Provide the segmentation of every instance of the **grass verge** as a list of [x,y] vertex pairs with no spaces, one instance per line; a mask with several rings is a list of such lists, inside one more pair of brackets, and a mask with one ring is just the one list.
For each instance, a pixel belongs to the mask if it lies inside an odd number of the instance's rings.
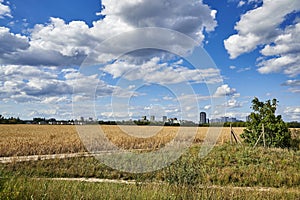
[[299,194],[297,191],[289,189],[289,190],[284,189],[270,190],[266,191],[238,189],[229,187],[223,188],[213,188],[167,185],[154,184],[128,185],[112,183],[89,183],[74,181],[71,182],[65,181],[37,180],[25,178],[14,178],[7,180],[1,180],[1,186],[0,199],[254,199],[297,199]]
[[83,177],[89,178],[89,177],[109,179],[116,179],[146,181],[165,181],[171,184],[186,185],[204,184],[205,185],[228,185],[246,187],[258,186],[261,187],[300,187],[300,151],[292,151],[277,149],[270,149],[258,148],[254,149],[250,147],[238,146],[232,146],[228,144],[215,147],[212,151],[206,158],[202,159],[198,158],[199,146],[192,147],[189,152],[185,154],[175,162],[164,169],[153,172],[141,174],[135,174],[118,171],[106,166],[96,159],[92,157],[73,158],[63,159],[47,160],[24,162],[18,162],[6,164],[0,164],[0,177],[9,177],[13,176],[55,178],[64,177],[70,178]]

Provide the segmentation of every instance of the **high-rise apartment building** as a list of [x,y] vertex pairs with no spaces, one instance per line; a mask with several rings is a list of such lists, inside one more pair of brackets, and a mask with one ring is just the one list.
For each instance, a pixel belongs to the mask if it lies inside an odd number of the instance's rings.
[[206,113],[205,112],[201,112],[200,115],[200,119],[199,124],[206,124],[207,122],[206,117]]

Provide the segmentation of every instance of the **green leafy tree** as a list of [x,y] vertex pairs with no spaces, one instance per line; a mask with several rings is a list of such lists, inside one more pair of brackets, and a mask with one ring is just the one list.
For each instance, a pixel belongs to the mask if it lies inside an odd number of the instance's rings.
[[[250,120],[247,122],[247,126],[242,135],[241,136],[246,143],[253,145],[257,142],[262,133],[263,128],[264,126],[265,140],[266,146],[271,147],[278,147],[283,148],[290,147],[292,138],[291,137],[291,133],[288,128],[287,124],[283,121],[281,115],[276,116],[275,114],[277,106],[278,101],[275,99],[264,102],[259,101],[259,100],[256,96],[252,101],[252,107],[253,111],[250,116]],[[258,143],[260,146],[264,145],[262,136]]]

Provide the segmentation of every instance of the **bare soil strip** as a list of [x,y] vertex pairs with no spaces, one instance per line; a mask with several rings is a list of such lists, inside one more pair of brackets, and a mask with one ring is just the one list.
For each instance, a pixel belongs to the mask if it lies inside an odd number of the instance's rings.
[[7,163],[21,162],[36,161],[43,160],[60,159],[72,158],[81,157],[90,157],[94,155],[89,153],[88,153],[84,152],[86,153],[81,153],[63,154],[43,155],[24,156],[8,157],[0,157],[0,163],[4,164]]
[[118,180],[108,179],[89,178],[88,178],[37,178],[37,180],[45,180],[62,181],[77,181],[81,182],[98,183],[109,183],[126,184],[137,184],[137,182],[135,181]]
[[[124,180],[112,179],[108,179],[88,178],[34,178],[37,180],[43,180],[62,181],[75,181],[93,183],[106,183],[125,184],[129,184],[127,185],[136,184],[165,184],[167,183],[159,182],[138,182],[134,180],[128,180],[130,181]],[[267,192],[278,191],[282,189],[282,188],[262,187],[242,187],[230,186],[226,186],[208,185],[210,186],[204,185],[200,185],[197,187],[204,189],[209,189],[236,190],[256,191],[263,192]],[[300,195],[300,190],[293,188],[292,188],[284,190],[287,192],[299,193]]]
[[[5,157],[0,157],[0,163],[4,164],[8,163],[25,162],[34,161],[45,160],[62,159],[71,158],[90,157],[96,157],[105,154],[119,153],[123,151],[112,151],[106,150],[108,151],[101,151],[92,153],[86,152],[77,153],[63,154],[42,155],[23,156]],[[131,150],[125,150],[127,151],[136,152],[140,152],[147,151],[147,149],[133,149]]]

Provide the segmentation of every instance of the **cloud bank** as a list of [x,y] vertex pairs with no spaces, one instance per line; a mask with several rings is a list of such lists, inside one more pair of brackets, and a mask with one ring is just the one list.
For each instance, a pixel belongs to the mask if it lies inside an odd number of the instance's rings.
[[[169,29],[177,31],[190,37],[201,44],[205,38],[204,32],[213,31],[217,24],[215,17],[215,11],[211,9],[200,1],[194,1],[168,0],[164,1],[156,0],[134,0],[128,1],[104,0],[102,3],[105,9],[101,10],[101,15],[106,16],[102,19],[94,22],[90,28],[84,21],[73,21],[66,23],[63,19],[51,17],[47,24],[36,24],[28,36],[15,35],[7,28],[1,27],[0,32],[1,44],[5,41],[5,45],[0,48],[1,53],[0,57],[2,64],[30,65],[35,66],[65,66],[80,65],[87,55],[101,55],[101,59],[96,61],[108,61],[114,58],[123,47],[124,42],[117,42],[106,48],[97,49],[96,46],[110,37],[140,28],[157,27]],[[143,42],[148,37],[154,37],[150,35],[143,35],[133,34],[129,44],[134,44]],[[164,41],[163,36],[161,39],[158,33],[155,39]],[[164,46],[175,45],[166,42]],[[186,50],[192,50],[193,46]]]
[[299,66],[300,60],[299,54],[300,48],[300,39],[299,35],[300,31],[300,23],[299,18],[296,17],[300,10],[300,1],[288,0],[284,1],[280,0],[264,0],[262,6],[253,9],[242,15],[240,21],[236,23],[235,28],[237,34],[232,35],[227,39],[224,42],[225,47],[233,60],[242,54],[251,52],[259,47],[261,50],[260,52],[262,56],[258,61],[259,72],[263,74],[276,73],[282,72],[287,75],[292,77],[300,74],[300,70]]

